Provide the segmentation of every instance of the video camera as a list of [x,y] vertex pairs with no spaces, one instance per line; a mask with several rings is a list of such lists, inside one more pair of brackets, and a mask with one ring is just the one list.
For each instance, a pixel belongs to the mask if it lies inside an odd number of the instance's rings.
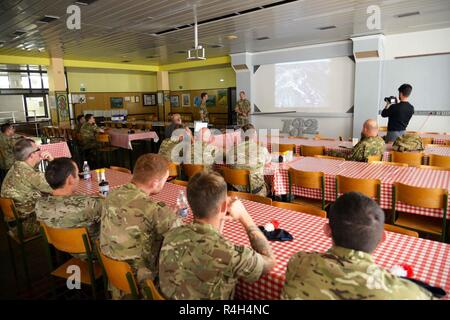
[[384,101],[390,104],[397,104],[398,102],[398,101],[397,97],[393,96],[389,96],[391,97],[386,97],[385,96]]

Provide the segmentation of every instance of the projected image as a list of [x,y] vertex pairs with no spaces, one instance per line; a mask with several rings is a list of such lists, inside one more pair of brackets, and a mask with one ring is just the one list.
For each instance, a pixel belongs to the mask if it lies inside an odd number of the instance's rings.
[[328,86],[330,70],[330,60],[319,60],[313,61],[277,64],[275,66],[275,108],[321,108],[328,107]]

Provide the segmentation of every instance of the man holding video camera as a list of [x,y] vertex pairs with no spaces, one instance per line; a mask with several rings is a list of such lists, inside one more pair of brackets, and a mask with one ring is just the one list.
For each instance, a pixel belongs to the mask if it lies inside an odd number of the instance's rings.
[[384,99],[386,101],[386,105],[384,109],[381,114],[383,118],[389,117],[388,126],[388,131],[386,137],[386,141],[387,143],[395,141],[397,137],[402,136],[405,132],[411,118],[414,113],[414,108],[408,101],[410,95],[412,91],[412,86],[408,84],[404,84],[399,87],[399,98],[400,102],[398,102],[396,97],[391,96]]

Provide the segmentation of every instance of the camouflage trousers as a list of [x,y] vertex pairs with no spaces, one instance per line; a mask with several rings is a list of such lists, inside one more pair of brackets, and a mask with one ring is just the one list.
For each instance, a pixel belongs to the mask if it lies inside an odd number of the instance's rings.
[[[40,226],[36,219],[36,217],[35,213],[31,213],[21,218],[23,234],[24,238],[28,238],[33,236],[39,233],[40,231]],[[10,229],[14,234],[14,235],[18,236],[18,228],[16,223],[14,222],[6,222],[10,225]]]
[[[250,174],[250,184],[252,189],[251,192],[253,194],[262,196],[266,197],[268,194],[268,189],[266,183],[264,179],[264,175],[260,173],[252,173],[254,174]],[[234,188],[240,192],[248,192],[247,187],[243,186],[235,185],[233,185]]]
[[237,117],[237,125],[242,127],[243,126],[249,123],[249,121],[248,117],[244,117],[239,115]]

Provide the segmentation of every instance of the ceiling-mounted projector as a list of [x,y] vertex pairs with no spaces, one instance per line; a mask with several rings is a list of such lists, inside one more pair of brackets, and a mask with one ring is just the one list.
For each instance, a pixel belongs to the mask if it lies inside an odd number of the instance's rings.
[[203,46],[198,46],[198,47],[190,49],[187,53],[188,53],[187,60],[206,60],[205,52],[205,48],[201,47]]

